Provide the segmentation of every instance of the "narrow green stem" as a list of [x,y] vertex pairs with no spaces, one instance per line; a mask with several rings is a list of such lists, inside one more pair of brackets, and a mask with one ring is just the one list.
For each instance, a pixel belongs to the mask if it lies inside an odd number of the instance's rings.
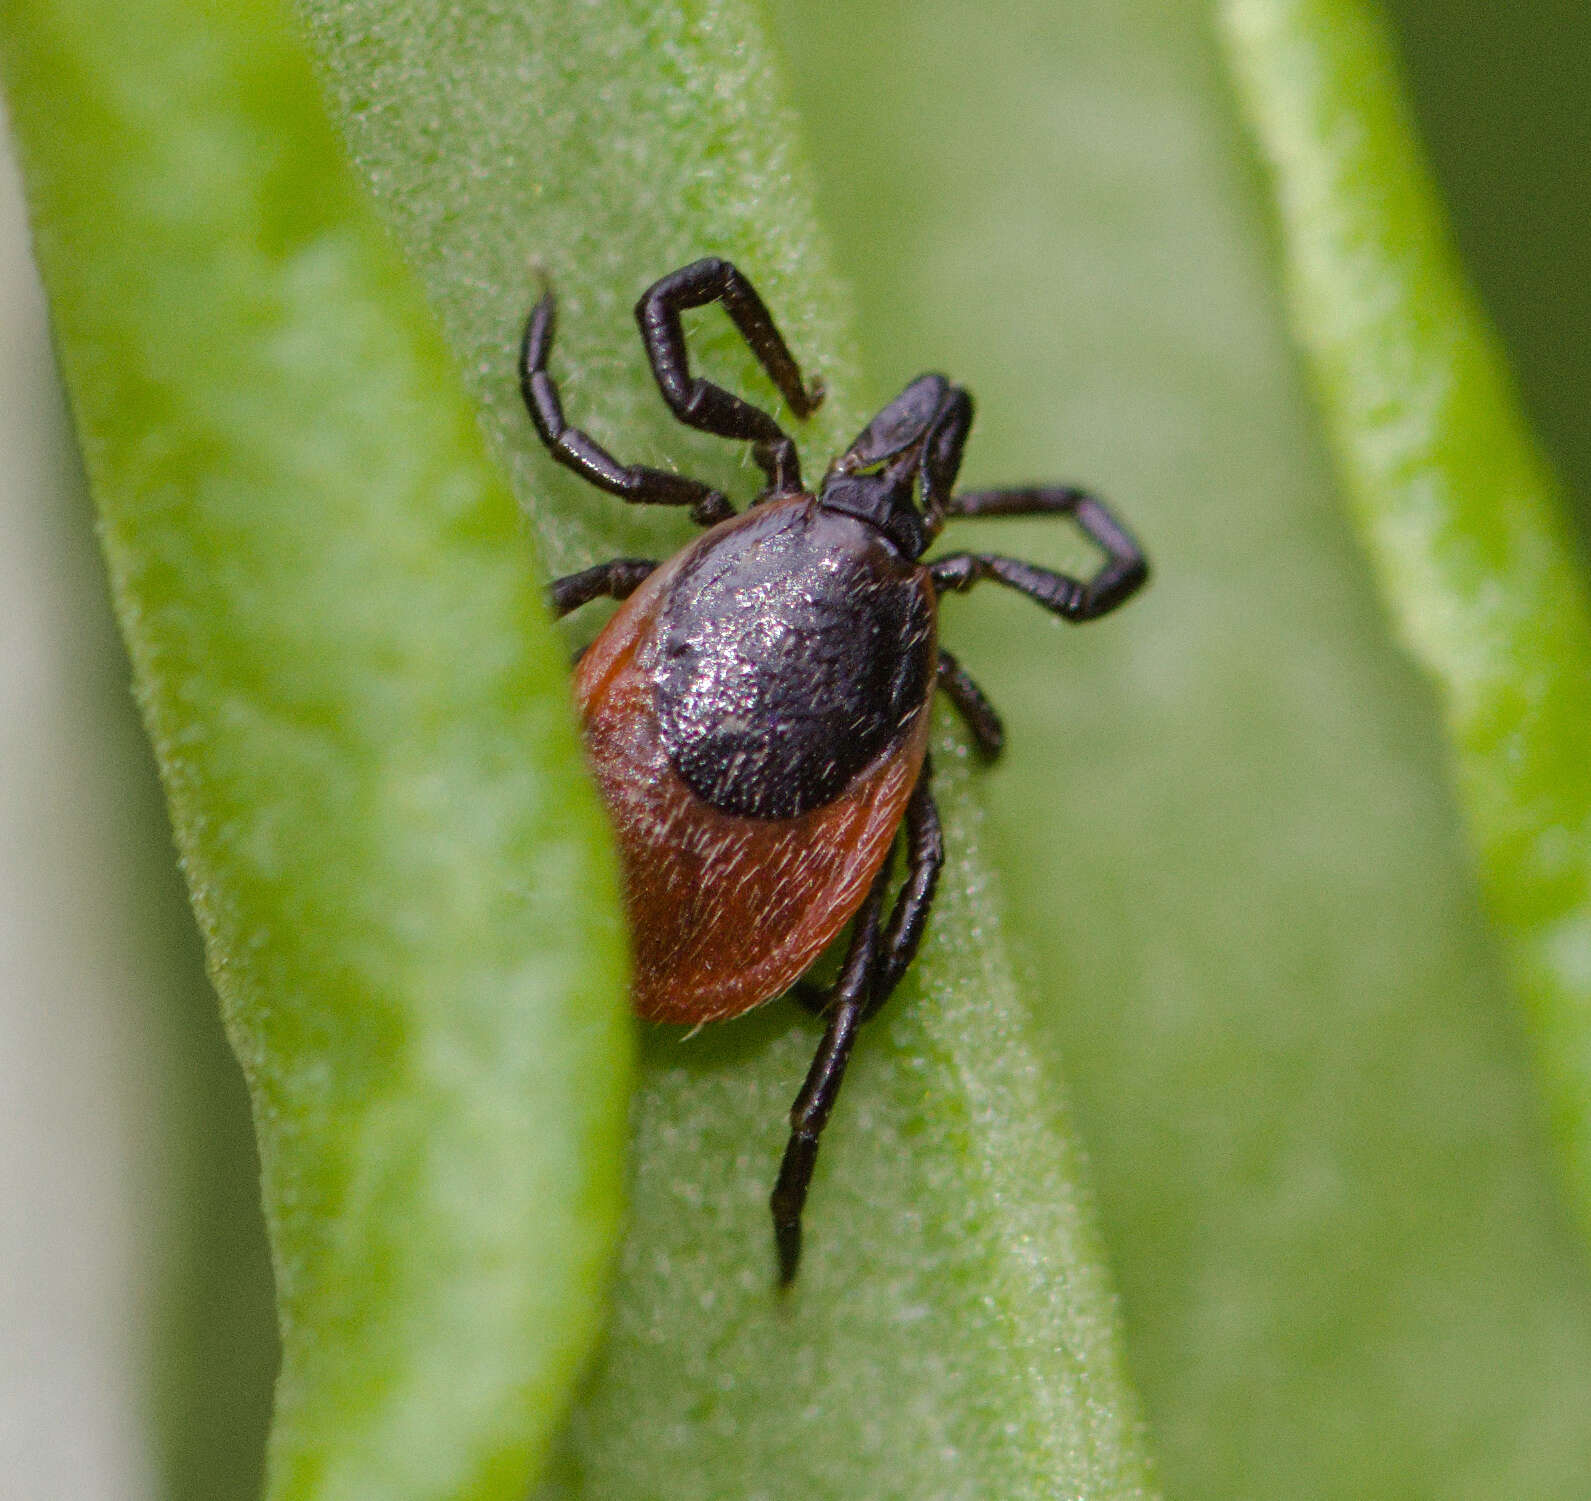
[[1372,7],[1357,0],[1227,0],[1220,12],[1230,63],[1274,182],[1294,324],[1315,379],[1356,521],[1398,629],[1441,693],[1458,789],[1485,893],[1529,1016],[1570,1193],[1584,1227],[1591,1233],[1591,620],[1581,566],[1556,486],[1523,422],[1498,346],[1458,268],[1402,96],[1388,36]]

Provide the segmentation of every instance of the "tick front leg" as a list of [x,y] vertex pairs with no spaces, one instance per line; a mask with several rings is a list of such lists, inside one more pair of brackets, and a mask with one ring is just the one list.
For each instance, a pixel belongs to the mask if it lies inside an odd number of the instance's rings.
[[756,289],[731,262],[706,257],[664,277],[650,287],[637,304],[636,315],[653,373],[665,400],[680,421],[714,435],[753,442],[753,457],[766,474],[770,490],[781,492],[801,489],[800,467],[794,443],[770,414],[710,382],[691,375],[680,312],[719,301],[795,415],[804,419],[816,410],[824,395],[821,381],[805,387],[797,364]]
[[827,1011],[828,1025],[806,1078],[790,1112],[791,1132],[770,1202],[779,1266],[779,1286],[786,1289],[795,1279],[801,1252],[801,1217],[816,1162],[820,1137],[838,1096],[855,1037],[870,994],[870,982],[878,954],[879,916],[888,867],[874,882],[855,921],[847,955]]
[[550,288],[537,303],[528,318],[521,345],[519,368],[521,395],[540,439],[556,461],[599,488],[631,503],[691,506],[693,519],[710,526],[735,514],[726,496],[700,481],[640,465],[623,465],[581,430],[566,424],[557,388],[547,368],[555,327],[555,298]]
[[1059,514],[1072,517],[1081,531],[1106,553],[1105,562],[1091,578],[1085,581],[1014,559],[982,554],[950,554],[930,565],[936,589],[964,591],[981,579],[991,579],[1016,589],[1055,613],[1075,623],[1094,619],[1119,606],[1148,580],[1148,562],[1138,543],[1102,500],[1086,491],[1069,487],[1030,487],[962,493],[951,500],[946,517],[984,517]]
[[1004,739],[1003,725],[997,712],[979,687],[951,653],[941,647],[939,651],[937,671],[938,684],[961,715],[972,734],[979,752],[988,760],[996,759],[1003,749]]
[[619,601],[628,598],[659,565],[654,559],[616,559],[555,580],[550,586],[549,594],[556,617],[561,618],[576,609],[598,598],[609,597]]

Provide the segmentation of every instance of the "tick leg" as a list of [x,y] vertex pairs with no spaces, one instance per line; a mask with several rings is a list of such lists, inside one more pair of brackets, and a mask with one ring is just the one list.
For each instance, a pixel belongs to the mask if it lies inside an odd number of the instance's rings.
[[705,379],[691,376],[680,312],[719,301],[797,418],[809,417],[823,399],[821,381],[804,386],[799,368],[760,295],[731,262],[705,257],[661,279],[650,287],[637,304],[636,315],[653,372],[665,400],[680,422],[716,435],[753,442],[753,455],[775,492],[801,490],[801,476],[794,442],[768,413]]
[[943,840],[937,808],[930,790],[930,764],[926,760],[904,817],[907,851],[907,875],[880,941],[878,959],[861,1019],[869,1020],[890,996],[919,948],[944,860]]
[[559,618],[596,599],[606,597],[623,601],[659,566],[655,560],[639,559],[616,559],[557,579],[550,585],[549,594],[555,615]]
[[997,712],[979,687],[951,653],[941,647],[939,651],[937,671],[938,684],[964,719],[980,752],[986,759],[993,760],[1002,752],[1004,741],[1003,725]]
[[[809,1014],[820,1017],[826,1016],[835,1002],[838,992],[838,981],[832,986],[827,988],[806,979],[796,981],[788,995]],[[884,862],[875,878],[875,882],[881,890],[887,886],[894,862],[894,845],[892,841]]]
[[519,368],[521,394],[539,436],[553,458],[595,486],[632,503],[691,506],[693,519],[706,526],[736,514],[725,496],[702,482],[645,466],[622,464],[581,430],[566,424],[556,385],[546,368],[555,330],[555,296],[549,288],[538,301],[528,318],[521,345]]
[[868,997],[879,944],[878,920],[888,869],[876,878],[855,921],[847,954],[828,1009],[828,1025],[806,1078],[790,1112],[791,1133],[770,1200],[779,1265],[779,1286],[788,1287],[794,1280],[801,1252],[801,1216],[815,1165],[820,1137],[834,1106]]
[[930,768],[926,760],[904,816],[909,871],[881,936],[879,918],[892,861],[885,861],[857,917],[845,961],[831,996],[824,998],[811,986],[797,986],[796,997],[807,1008],[829,1016],[828,1027],[790,1116],[792,1130],[771,1199],[781,1287],[788,1287],[794,1279],[801,1251],[801,1216],[816,1161],[819,1139],[837,1098],[858,1026],[876,1013],[898,983],[919,947],[944,859],[940,822],[929,787]]
[[1027,487],[962,493],[953,498],[946,511],[946,517],[984,517],[1056,514],[1071,516],[1081,531],[1107,554],[1104,563],[1092,578],[1082,581],[1022,562],[991,555],[953,554],[930,565],[937,589],[965,590],[981,579],[990,578],[1023,592],[1054,613],[1074,622],[1089,621],[1114,609],[1138,590],[1148,578],[1148,562],[1138,543],[1099,497],[1072,487]]

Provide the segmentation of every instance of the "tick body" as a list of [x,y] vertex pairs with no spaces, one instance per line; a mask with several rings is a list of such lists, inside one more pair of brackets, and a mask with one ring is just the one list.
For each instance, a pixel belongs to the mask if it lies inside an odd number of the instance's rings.
[[808,496],[776,499],[718,526],[648,577],[582,658],[575,678],[587,748],[624,850],[634,945],[636,1010],[647,1019],[691,1024],[733,1016],[787,990],[854,914],[885,860],[922,767],[935,662],[934,597],[925,569],[906,562],[861,521],[826,511]]
[[[628,502],[682,505],[710,529],[668,562],[620,558],[556,581],[551,594],[560,615],[602,596],[623,602],[578,665],[575,685],[588,753],[619,838],[635,964],[634,1008],[646,1019],[692,1025],[734,1016],[790,989],[828,1025],[791,1115],[791,1134],[771,1200],[781,1285],[794,1279],[801,1248],[801,1214],[817,1153],[859,1027],[891,993],[917,951],[944,856],[926,749],[933,692],[944,689],[988,758],[1004,741],[997,713],[960,664],[938,645],[939,598],[985,579],[1004,583],[1069,621],[1091,620],[1126,600],[1148,577],[1142,550],[1098,498],[1070,486],[953,492],[973,412],[969,394],[937,374],[920,376],[873,419],[813,493],[803,486],[795,445],[769,414],[689,372],[679,311],[721,301],[797,417],[815,410],[822,388],[809,388],[759,296],[732,264],[709,258],[662,278],[641,298],[636,315],[660,391],[682,422],[751,444],[767,485],[742,515],[709,486],[673,473],[623,464],[566,421],[548,366],[555,310],[550,291],[535,306],[525,330],[519,375],[528,410],[552,457]],[[995,554],[923,555],[947,519],[965,515],[1068,515],[1105,555],[1095,575],[1083,580]],[[837,979],[825,993],[798,985],[801,975],[849,923],[852,929]],[[905,876],[884,914],[896,841],[905,844]]]

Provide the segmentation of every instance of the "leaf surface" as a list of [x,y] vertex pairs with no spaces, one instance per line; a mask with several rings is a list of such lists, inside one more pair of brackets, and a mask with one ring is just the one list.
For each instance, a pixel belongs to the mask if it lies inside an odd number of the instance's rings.
[[613,865],[566,701],[564,654],[546,619],[516,515],[419,293],[346,171],[302,49],[275,8],[259,2],[197,17],[174,0],[58,6],[6,0],[2,60],[62,361],[100,515],[115,601],[230,1034],[253,1092],[284,1344],[268,1492],[275,1497],[520,1497],[593,1338],[616,1222],[630,1043]]

